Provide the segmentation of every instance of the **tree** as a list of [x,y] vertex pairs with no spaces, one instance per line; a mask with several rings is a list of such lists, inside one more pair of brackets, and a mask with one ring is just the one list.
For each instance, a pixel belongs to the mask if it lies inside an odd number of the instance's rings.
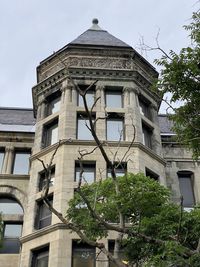
[[[118,233],[122,233],[122,237],[120,241],[120,246],[123,252],[123,256],[119,255],[122,262],[127,262],[126,266],[151,266],[180,266],[184,267],[189,266],[195,267],[199,266],[200,258],[199,250],[200,246],[199,238],[200,236],[200,210],[197,208],[190,212],[183,211],[181,207],[170,202],[170,192],[156,181],[141,174],[128,174],[122,177],[118,177],[119,189],[119,194],[116,194],[115,187],[112,178],[97,182],[90,185],[85,185],[77,189],[74,198],[70,201],[67,216],[70,221],[79,227],[90,240],[98,240],[108,235],[108,230],[114,231]],[[116,222],[119,222],[118,213],[119,211],[126,220],[126,224],[122,227]]]
[[[200,154],[200,104],[199,106],[200,100],[200,11],[193,13],[191,24],[183,27],[190,32],[191,45],[185,48],[182,48],[178,54],[171,50],[168,55],[158,46],[157,48],[163,52],[163,56],[159,59],[155,60],[156,64],[162,67],[160,78],[158,80],[156,85],[157,91],[162,95],[167,92],[172,94],[170,106],[173,108],[174,114],[169,116],[173,123],[173,129],[177,135],[178,142],[188,146],[192,150],[194,158],[197,159]],[[184,104],[177,108],[172,107],[177,100],[181,100]]]

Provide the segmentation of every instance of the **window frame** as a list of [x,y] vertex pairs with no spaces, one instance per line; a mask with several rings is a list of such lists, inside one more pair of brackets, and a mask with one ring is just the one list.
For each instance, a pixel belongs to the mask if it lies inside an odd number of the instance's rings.
[[[51,225],[52,223],[52,213],[46,206],[42,199],[36,201],[36,206],[35,223],[35,229],[39,230],[40,229],[46,228],[46,227]],[[52,205],[53,205],[53,195],[50,195],[48,198]],[[48,211],[48,214],[44,216],[42,216],[42,213],[45,211],[43,210]],[[47,220],[47,223],[44,223],[45,220]]]
[[[0,198],[6,200],[6,202],[1,201],[3,202],[0,203],[11,203],[16,204],[18,208],[17,209],[16,211],[12,212],[3,213],[4,224],[3,227],[3,246],[4,247],[0,248],[0,254],[19,254],[20,252],[21,242],[20,244],[19,238],[20,238],[22,234],[23,224],[23,216],[24,212],[22,207],[18,201],[14,198],[6,195]],[[20,228],[20,233],[15,235],[11,234],[9,236],[9,229],[7,234],[6,232],[6,226],[9,226],[7,225],[18,226],[19,224]],[[7,210],[8,211],[9,211],[8,207]],[[6,219],[8,218],[10,218],[12,219]],[[15,218],[16,219],[13,219],[11,218]]]
[[[92,183],[96,181],[96,161],[84,161],[82,162],[83,166],[83,175],[84,173],[84,169],[87,170],[93,170],[94,172],[93,171],[94,175],[94,180],[92,181],[87,181],[87,178],[85,182],[85,179],[82,179],[82,182],[85,183]],[[74,181],[77,182],[79,181],[79,177],[77,177],[77,173],[79,170],[79,173],[81,169],[80,164],[78,161],[75,161],[75,170]]]
[[151,170],[152,169],[146,168],[145,169],[145,173],[146,177],[150,177],[152,179],[156,181],[159,181],[159,175]]
[[[49,122],[44,125],[43,128],[42,144],[42,148],[46,148],[46,147],[56,144],[58,141],[58,133],[59,135],[58,131],[59,121],[58,117],[55,118]],[[52,133],[54,129],[57,129],[57,134],[56,132],[57,137],[57,141],[54,142],[52,138]]]
[[151,102],[147,100],[147,99],[142,96],[139,96],[139,104],[140,114],[150,120],[152,120],[152,116],[150,107],[151,103]]
[[[86,139],[84,137],[84,139],[80,136],[81,132],[80,131],[80,126],[83,126],[83,124],[80,125],[79,122],[82,121],[86,121],[89,127],[89,119],[87,118],[85,113],[81,113],[79,112],[77,113],[77,117],[76,138],[78,140],[83,140],[90,141],[94,140],[94,139],[91,133],[85,124],[85,130],[89,132],[87,133],[90,135],[86,135],[89,137]],[[92,115],[92,119],[95,120],[96,115],[94,112]]]
[[[106,87],[104,93],[105,91],[105,105],[107,108],[111,108],[115,109],[120,108],[124,108],[124,104],[123,89],[122,87]],[[113,102],[114,104],[113,98],[114,100],[114,96],[119,96],[120,98],[120,100],[116,102],[120,102],[120,104],[115,106],[116,105],[112,105]],[[112,99],[112,101],[111,103],[109,99],[108,98],[110,95]]]
[[[28,149],[15,148],[13,157],[12,168],[12,174],[17,175],[29,175],[30,166],[30,162],[29,159],[31,155],[31,151],[32,150]],[[18,158],[16,161],[17,155],[29,155],[28,159],[26,158],[28,162],[24,162],[23,160],[23,164],[21,164],[17,163]],[[27,171],[25,172],[19,172],[18,168],[20,168],[18,167],[22,165],[26,165],[27,167]],[[28,163],[28,165],[25,164]]]
[[[119,114],[121,115],[114,113],[109,113],[107,118],[106,119],[106,140],[109,141],[113,141],[117,142],[121,141],[125,141],[125,127],[124,118],[124,114]],[[115,121],[121,122],[122,129],[121,129],[119,133],[118,131],[119,136],[118,137],[120,138],[115,138],[113,140],[113,138],[111,139],[108,133],[112,131],[109,130],[109,127],[113,127],[107,123],[112,122],[117,122]],[[122,134],[121,139],[120,139],[121,132],[122,130]]]
[[[183,197],[183,207],[186,208],[193,208],[196,203],[196,201],[194,191],[194,173],[192,171],[188,171],[184,170],[182,171],[178,171],[177,173],[179,184],[180,195]],[[181,188],[182,184],[181,186],[180,179],[187,179],[189,180],[190,188],[190,196],[192,199],[192,203],[188,205],[185,205],[184,200],[184,194],[182,194],[183,192]],[[188,196],[188,191],[186,195]],[[186,198],[186,202],[188,201]],[[188,187],[187,188],[188,190]]]
[[[45,171],[41,171],[38,175],[38,191],[41,191],[42,189],[45,185]],[[49,184],[49,188],[50,187],[54,186],[55,180],[55,166],[54,164],[51,168],[51,179]]]
[[32,258],[31,267],[38,267],[38,259],[44,258],[48,256],[47,265],[48,267],[49,259],[49,244],[46,245],[41,247],[33,250],[31,251],[32,253]]
[[[86,96],[86,98],[88,107],[92,107],[93,103],[94,104],[96,97],[96,93],[95,86],[93,86],[87,91]],[[83,99],[82,97],[78,92],[77,97],[77,106],[82,107],[84,107]],[[90,85],[79,85],[79,87],[82,91],[86,90],[89,86]],[[93,100],[92,98],[93,96]]]
[[[119,164],[118,162],[114,162],[115,166],[117,166],[117,168],[115,168],[116,177],[120,177],[126,175],[127,171],[127,162],[123,162]],[[107,178],[109,177],[113,177],[111,175],[111,171],[107,166]]]
[[88,244],[81,242],[79,241],[81,240],[72,240],[72,251],[71,255],[72,259],[71,258],[72,263],[72,267],[77,267],[77,266],[79,267],[80,265],[80,263],[79,263],[75,265],[74,258],[75,260],[74,256],[75,252],[83,250],[82,254],[83,252],[84,254],[84,250],[85,251],[90,254],[91,252],[91,256],[93,253],[94,255],[92,259],[93,263],[92,265],[94,265],[91,267],[96,267],[96,251],[95,247],[89,246]]
[[[5,149],[4,148],[0,148],[0,175],[2,172],[4,163],[5,155]],[[1,156],[2,154],[2,158]]]
[[151,149],[153,149],[152,139],[153,133],[153,131],[154,129],[142,121],[142,131],[143,145]]
[[[53,93],[46,97],[46,104],[45,113],[45,117],[47,117],[58,112],[59,112],[60,108],[61,100],[61,92],[62,91],[58,90],[57,91]],[[54,112],[54,107],[53,109],[52,104],[56,104],[54,103],[58,103],[58,107]]]

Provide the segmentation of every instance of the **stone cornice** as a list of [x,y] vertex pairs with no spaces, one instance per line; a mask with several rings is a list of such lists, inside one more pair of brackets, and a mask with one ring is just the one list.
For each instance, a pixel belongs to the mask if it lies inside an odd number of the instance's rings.
[[[154,151],[149,148],[138,142],[134,142],[132,145],[133,148],[137,148],[140,149],[146,153],[151,157],[155,159],[165,166],[166,164],[165,160],[154,152]],[[65,139],[61,142],[60,146],[65,145],[71,145],[76,146],[74,145],[81,146],[96,146],[96,144],[94,140],[87,140],[89,141],[72,139],[69,140]],[[57,143],[53,145],[43,149],[39,152],[36,154],[31,156],[30,160],[32,161],[45,155],[55,150],[58,144],[59,143]],[[112,141],[103,141],[106,143],[105,146],[106,147],[107,145],[108,143],[109,147],[117,147],[118,142]],[[123,148],[123,147],[127,148],[130,146],[131,142],[127,141],[121,141],[120,143],[120,147]]]
[[57,230],[64,229],[69,229],[65,224],[61,223],[56,223],[58,224],[51,225],[42,229],[36,230],[32,233],[28,235],[24,236],[23,235],[20,239],[20,241],[22,244],[32,240],[39,237],[46,235]]

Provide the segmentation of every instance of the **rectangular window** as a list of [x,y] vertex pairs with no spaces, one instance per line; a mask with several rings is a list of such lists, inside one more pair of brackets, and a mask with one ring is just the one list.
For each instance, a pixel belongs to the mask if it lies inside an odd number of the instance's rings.
[[143,144],[148,147],[152,149],[152,130],[147,126],[148,125],[142,124],[142,128],[143,140]]
[[106,107],[115,108],[121,108],[123,107],[122,90],[121,88],[115,88],[111,89],[106,89],[105,92],[105,97]]
[[190,172],[178,172],[178,176],[180,189],[180,193],[183,198],[183,206],[186,208],[190,208],[194,206],[195,205],[195,201],[193,188],[192,177],[192,173]]
[[57,141],[58,143],[58,119],[55,120],[48,124],[44,126],[43,142],[44,146],[45,147],[55,144]]
[[[94,105],[95,97],[95,91],[93,90],[89,90],[86,94],[86,99],[88,107],[92,107],[93,103]],[[78,104],[80,107],[84,107],[83,99],[81,95],[78,95]]]
[[[45,187],[46,183],[45,177],[45,173],[44,171],[40,173],[39,176],[39,191],[40,191]],[[49,187],[53,186],[54,185],[55,175],[55,167],[54,165],[51,169],[50,180]]]
[[140,112],[141,114],[149,119],[151,119],[150,103],[149,102],[144,100],[140,98],[139,97]]
[[0,151],[0,174],[2,171],[3,164],[5,152],[1,150]]
[[19,237],[21,236],[22,228],[22,224],[18,223],[19,224],[15,223],[5,222],[4,224],[3,243],[1,248],[0,249],[0,253],[3,254],[18,254],[20,250],[20,244]]
[[48,116],[57,112],[60,110],[61,97],[61,93],[62,92],[58,91],[57,92],[51,95],[46,99],[47,103],[46,115]]
[[86,125],[88,125],[88,127],[90,127],[89,125],[89,121],[88,119],[83,116],[85,115],[79,114],[77,116],[77,139],[80,140],[93,140],[93,137],[90,131],[87,127]]
[[[115,164],[116,168],[115,169],[115,173],[117,177],[124,176],[126,174],[127,170],[127,164],[124,162],[123,162],[120,164],[116,162]],[[111,177],[111,171],[108,167],[107,172],[107,177]]]
[[156,181],[160,180],[159,179],[159,175],[158,175],[152,171],[150,169],[146,168],[146,176],[151,178],[155,180]]
[[[37,210],[35,226],[37,229],[41,229],[47,226],[51,225],[52,216],[52,212],[49,209],[45,204],[43,201],[39,201],[37,204]],[[52,196],[49,200],[52,205],[53,201]]]
[[110,141],[123,141],[124,139],[124,119],[118,116],[113,116],[113,117],[110,115],[107,120],[106,123],[107,123],[106,127],[107,135],[107,140]]
[[[96,166],[95,162],[83,162],[83,167],[82,182],[93,183],[95,180],[96,170]],[[79,181],[81,168],[80,169],[80,165],[77,161],[75,164],[75,181]]]
[[32,251],[32,263],[31,267],[48,267],[49,253],[49,246],[36,250]]
[[29,170],[29,163],[30,151],[18,151],[16,150],[14,154],[14,158],[13,169],[12,173],[15,174],[28,174]]
[[95,267],[95,259],[96,257],[95,252],[95,248],[90,246],[86,244],[81,242],[73,241],[72,244],[72,267]]

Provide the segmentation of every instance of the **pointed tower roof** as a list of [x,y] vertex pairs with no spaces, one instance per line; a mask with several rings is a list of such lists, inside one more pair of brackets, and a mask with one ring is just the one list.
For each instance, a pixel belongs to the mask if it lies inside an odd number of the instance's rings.
[[69,45],[89,45],[102,46],[117,47],[126,48],[130,48],[132,47],[115,37],[108,32],[100,28],[98,24],[98,19],[93,19],[92,23],[94,24],[86,31],[76,38],[76,39],[69,43]]

